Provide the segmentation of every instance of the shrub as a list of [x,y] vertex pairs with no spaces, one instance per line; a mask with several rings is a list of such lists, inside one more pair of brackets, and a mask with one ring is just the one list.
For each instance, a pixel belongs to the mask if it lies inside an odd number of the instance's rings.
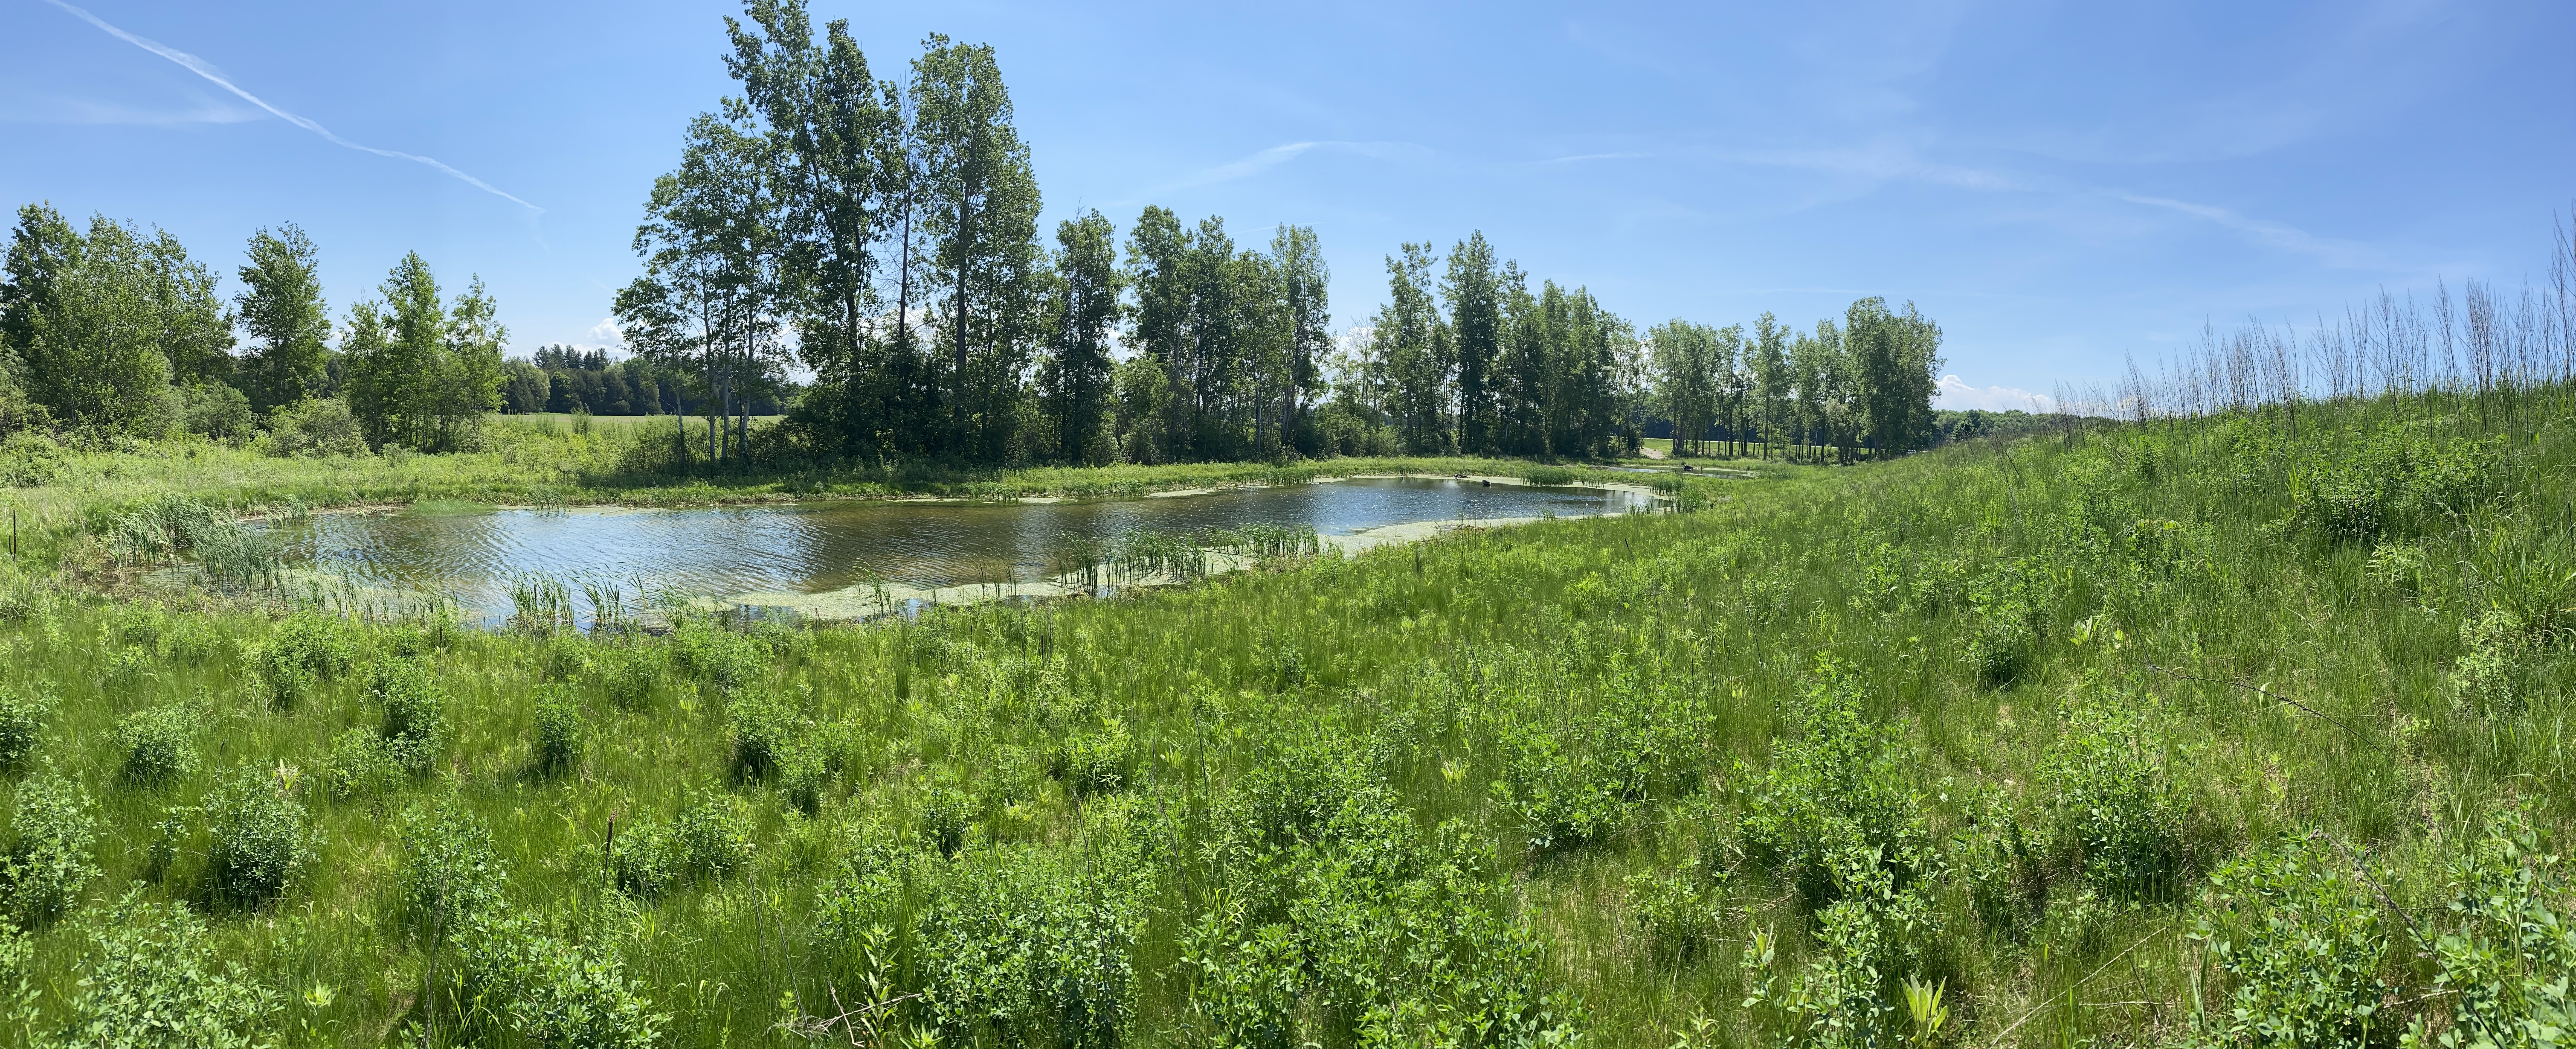
[[345,673],[355,659],[343,628],[330,617],[309,611],[293,614],[272,630],[268,638],[246,652],[246,660],[263,684],[271,702],[284,709],[315,690],[322,683]]
[[592,661],[593,673],[601,683],[611,702],[620,709],[632,711],[644,708],[663,669],[665,656],[661,648],[642,644],[604,646]]
[[924,996],[940,1026],[968,1045],[987,1029],[1010,1043],[1041,1032],[1066,1049],[1116,1046],[1133,1003],[1133,947],[1145,913],[1136,881],[1070,864],[1062,852],[1031,848],[980,851],[960,859],[954,875],[936,883],[918,934],[924,949]]
[[746,778],[758,778],[775,772],[787,752],[800,741],[806,729],[806,721],[794,706],[771,691],[763,689],[743,691],[727,700],[726,712],[736,774]]
[[444,755],[448,728],[444,695],[427,665],[415,659],[395,658],[370,664],[367,681],[368,692],[382,707],[382,719],[378,732],[388,755],[405,770],[417,776],[435,767]]
[[2330,845],[2286,835],[2269,846],[2228,865],[2210,877],[2210,897],[2190,937],[2206,943],[2224,981],[2225,1004],[2195,1017],[2195,1041],[2205,1045],[2255,1045],[2285,1049],[2356,1045],[2367,1043],[2388,986],[2377,975],[2388,946],[2380,905]]
[[685,670],[723,692],[730,692],[759,678],[766,668],[763,648],[745,636],[710,625],[701,620],[686,620],[672,632],[673,651]]
[[974,817],[971,802],[965,794],[952,788],[943,787],[930,790],[920,798],[913,812],[915,831],[924,844],[944,855],[954,855],[963,847]]
[[411,916],[424,927],[454,935],[498,905],[504,873],[495,859],[491,834],[481,821],[452,796],[417,805],[404,816],[401,833],[405,857],[404,880],[405,902]]
[[70,994],[69,1021],[59,1035],[59,1044],[111,1047],[262,1047],[276,1045],[270,1021],[280,1004],[276,993],[260,985],[236,963],[219,964],[205,924],[184,904],[143,901],[139,888],[83,923],[90,946],[79,962],[80,978]]
[[307,400],[273,410],[269,417],[271,453],[282,457],[343,455],[364,456],[369,449],[346,402],[336,398]]
[[312,838],[303,806],[288,795],[276,776],[257,768],[243,768],[230,776],[200,804],[209,830],[208,868],[216,893],[239,906],[258,907],[282,894],[293,877],[312,860]]
[[667,825],[645,820],[619,836],[612,865],[616,884],[624,891],[643,897],[658,895],[685,877],[716,878],[731,872],[749,859],[754,849],[750,816],[736,798],[721,790],[706,788],[688,792],[676,816]]
[[378,734],[364,729],[350,729],[334,738],[324,763],[323,774],[328,793],[334,798],[345,799],[378,795],[398,790],[405,779],[405,771]]
[[247,397],[232,386],[218,382],[187,382],[176,387],[180,400],[180,422],[186,432],[238,448],[256,434],[255,418]]
[[1127,785],[1135,766],[1136,747],[1132,736],[1122,722],[1113,721],[1100,731],[1083,734],[1072,739],[1064,746],[1062,776],[1068,790],[1079,798],[1115,793]]
[[2549,851],[2526,811],[2503,806],[2489,816],[2479,836],[2450,863],[2452,929],[2439,937],[2433,952],[2437,964],[2436,987],[2449,992],[2451,1028],[2434,1036],[2429,1022],[2421,1019],[2403,1041],[2409,1047],[2515,1047],[2547,1045],[2542,1032],[2576,1032],[2576,992],[2571,991],[2570,974],[2576,974],[2576,922],[2570,912],[2571,882],[2561,857]]
[[[64,454],[63,447],[47,434],[35,432],[19,432],[8,436],[5,441],[0,441],[0,487],[37,487],[50,483],[61,470]],[[0,388],[0,422],[11,416],[8,398],[13,388]]]
[[578,763],[582,754],[584,727],[582,710],[568,688],[560,685],[544,685],[536,689],[533,705],[533,725],[536,756],[540,768],[548,770],[568,768]]
[[10,911],[22,923],[32,924],[45,921],[69,908],[98,871],[92,859],[98,826],[91,799],[73,782],[49,770],[26,779],[17,786],[15,810],[10,822],[13,840],[0,859],[0,879],[4,879]]
[[1830,901],[1851,878],[1836,873],[1837,858],[1867,854],[1908,878],[1924,872],[1929,862],[1924,823],[1894,730],[1864,721],[1860,706],[1861,683],[1831,660],[1823,660],[1787,713],[1795,735],[1774,740],[1769,768],[1750,779],[1750,800],[1743,824],[1748,851],[1793,877],[1812,901]]
[[1720,928],[1721,910],[1709,902],[1709,890],[1701,881],[1697,861],[1692,860],[1673,873],[1642,871],[1625,877],[1630,916],[1651,956],[1658,961],[1682,962],[1698,952]]
[[22,691],[0,683],[0,770],[19,768],[35,751],[42,739],[42,734],[59,701],[47,690]]
[[2459,710],[2490,716],[2509,715],[2521,708],[2517,660],[2525,646],[2526,632],[2520,618],[2505,609],[2491,609],[2463,623],[2459,633],[2463,652],[2442,680],[2442,690]]
[[121,773],[129,781],[145,784],[160,784],[184,775],[194,770],[197,760],[194,737],[198,711],[186,705],[168,705],[132,713],[119,721],[113,733],[114,744],[123,753]]
[[646,1049],[658,1045],[669,1016],[654,1012],[644,985],[626,975],[614,949],[601,943],[571,944],[540,932],[524,917],[493,917],[477,923],[460,938],[468,1016],[502,1028],[527,1044],[595,1049]]
[[2054,803],[2059,834],[2077,852],[2086,880],[2102,895],[2121,898],[2153,897],[2169,891],[2180,866],[2185,806],[2181,788],[2165,764],[2164,745],[2145,714],[2106,696],[2102,705],[2064,710],[2061,736],[2041,767],[2041,776],[2057,791]]

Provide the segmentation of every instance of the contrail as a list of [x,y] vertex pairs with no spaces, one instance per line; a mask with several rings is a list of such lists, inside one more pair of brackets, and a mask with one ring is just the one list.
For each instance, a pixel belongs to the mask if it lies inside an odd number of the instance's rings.
[[245,100],[276,116],[342,147],[387,157],[411,161],[426,165],[480,189],[538,212],[543,209],[431,157],[359,144],[340,137],[314,121],[281,109],[248,92],[221,75],[210,65],[197,57],[125,31],[64,0],[45,0],[112,35],[176,63]]

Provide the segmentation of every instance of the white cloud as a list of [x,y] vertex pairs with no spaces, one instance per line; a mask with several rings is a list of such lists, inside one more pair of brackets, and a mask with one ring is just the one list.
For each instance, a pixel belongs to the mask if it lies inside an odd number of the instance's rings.
[[1949,410],[2021,411],[2043,413],[2055,410],[2055,400],[2050,396],[2001,385],[1976,387],[1953,374],[1942,376],[1937,385],[1935,408]]
[[620,327],[613,316],[602,320],[588,330],[587,336],[599,344],[622,348],[625,341]]
[[2114,192],[2116,198],[2130,203],[2170,210],[2235,230],[2262,245],[2315,256],[2327,264],[2344,268],[2371,268],[2378,260],[2378,253],[2367,246],[2347,241],[2320,238],[2285,224],[2242,216],[2223,208],[2173,199]]

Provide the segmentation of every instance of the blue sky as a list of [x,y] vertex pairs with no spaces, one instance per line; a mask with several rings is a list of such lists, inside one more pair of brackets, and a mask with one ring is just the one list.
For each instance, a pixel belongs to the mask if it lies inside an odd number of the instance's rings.
[[[1632,320],[1748,321],[1765,309],[1805,326],[1866,294],[1913,301],[1946,328],[1948,367],[1966,387],[2034,389],[2110,377],[2124,356],[2175,352],[2209,320],[2310,321],[2380,289],[2429,289],[2437,277],[2517,280],[2543,263],[2552,219],[2576,194],[2575,4],[2532,3],[1625,5],[815,3],[816,19],[848,18],[880,76],[899,75],[927,32],[995,44],[1053,220],[1096,206],[1125,228],[1145,203],[1225,217],[1242,243],[1285,221],[1315,226],[1333,269],[1337,323],[1361,323],[1384,296],[1383,257],[1404,240],[1454,241],[1477,229],[1533,274],[1588,287]],[[521,352],[547,342],[599,344],[612,290],[637,272],[629,242],[652,177],[673,164],[683,123],[723,95],[721,3],[184,4],[86,0],[97,20],[195,58],[298,124],[45,0],[0,0],[0,198],[162,225],[229,275],[252,229],[293,220],[317,240],[335,316],[415,248],[450,282],[484,277]],[[335,145],[315,128],[355,145],[431,158],[498,192],[412,160]]]

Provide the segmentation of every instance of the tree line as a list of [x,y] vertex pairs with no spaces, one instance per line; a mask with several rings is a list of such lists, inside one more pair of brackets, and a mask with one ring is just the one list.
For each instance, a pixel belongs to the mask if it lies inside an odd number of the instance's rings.
[[506,331],[496,320],[496,304],[479,279],[449,296],[417,252],[393,265],[374,299],[351,306],[336,340],[321,289],[313,242],[294,224],[255,232],[237,274],[243,289],[228,303],[218,293],[219,276],[170,235],[95,216],[83,231],[45,203],[19,208],[0,282],[0,430],[56,425],[130,437],[160,437],[177,431],[240,439],[276,413],[319,411],[344,417],[372,446],[400,445],[430,452],[466,445],[484,415],[499,405]]
[[688,124],[677,168],[656,180],[634,242],[646,269],[614,301],[627,338],[646,360],[699,377],[732,425],[708,432],[709,456],[741,455],[750,437],[748,401],[781,390],[797,365],[811,375],[782,431],[817,453],[852,457],[927,456],[973,461],[1154,462],[1370,452],[1601,456],[1636,447],[1652,417],[1679,420],[1689,447],[1714,428],[1796,447],[1904,450],[1936,439],[1931,406],[1940,330],[1916,311],[1867,298],[1811,333],[1789,333],[1766,315],[1749,341],[1740,330],[1674,322],[1642,334],[1581,288],[1531,280],[1476,233],[1441,258],[1429,244],[1405,244],[1388,262],[1390,298],[1365,327],[1338,339],[1330,329],[1327,270],[1313,229],[1287,224],[1246,245],[1215,215],[1190,223],[1164,207],[1145,207],[1124,236],[1097,210],[1064,221],[1042,242],[1038,184],[992,49],[931,35],[902,78],[878,78],[842,20],[815,31],[802,0],[749,0],[742,18],[727,18],[727,69],[741,90]]

